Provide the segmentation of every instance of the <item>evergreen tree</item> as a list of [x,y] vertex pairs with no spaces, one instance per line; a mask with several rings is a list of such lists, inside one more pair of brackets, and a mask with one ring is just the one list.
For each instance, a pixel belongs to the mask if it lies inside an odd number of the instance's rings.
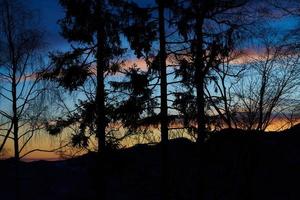
[[[222,62],[234,49],[235,38],[239,36],[237,31],[244,22],[241,7],[246,4],[246,1],[200,1],[186,0],[177,11],[178,15],[177,24],[180,34],[185,42],[189,44],[189,50],[181,53],[179,57],[180,68],[177,72],[177,76],[181,77],[184,85],[188,89],[186,93],[178,94],[174,105],[187,114],[186,117],[192,117],[184,122],[189,125],[189,121],[196,121],[196,126],[197,142],[202,143],[206,137],[206,127],[207,117],[205,113],[206,102],[204,89],[205,89],[206,80],[211,70],[219,67]],[[183,103],[186,105],[181,105]],[[189,111],[194,110],[194,112]]]
[[[90,135],[95,134],[98,140],[99,164],[96,174],[100,174],[96,182],[99,187],[98,194],[104,199],[106,199],[106,177],[105,170],[107,149],[106,136],[106,129],[109,122],[110,106],[107,101],[108,97],[105,86],[105,78],[111,74],[115,73],[121,65],[119,59],[125,51],[121,46],[122,18],[118,7],[121,1],[111,0],[61,0],[59,1],[65,12],[65,17],[59,21],[62,36],[71,43],[71,49],[69,52],[52,54],[51,58],[54,64],[52,71],[45,74],[44,78],[57,81],[60,85],[71,92],[80,89],[84,94],[88,93],[92,98],[80,102],[77,107],[77,111],[69,116],[65,119],[61,119],[53,126],[49,125],[48,129],[52,134],[56,134],[62,131],[64,127],[74,124],[80,124],[80,131],[74,133],[72,141],[75,145],[88,146]],[[86,91],[84,85],[93,83],[95,91]]]
[[65,127],[73,123],[81,123],[79,135],[74,135],[77,144],[83,144],[88,145],[88,141],[81,141],[78,139],[88,140],[85,131],[94,132],[98,139],[98,151],[105,151],[106,145],[105,130],[109,122],[108,111],[110,107],[107,103],[107,94],[105,86],[105,77],[116,72],[122,63],[118,60],[125,50],[121,46],[122,18],[118,11],[118,1],[108,0],[103,1],[91,0],[87,0],[83,1],[79,0],[61,0],[60,3],[65,10],[65,17],[59,21],[62,31],[61,35],[72,44],[70,52],[60,53],[62,52],[52,54],[51,57],[54,64],[52,71],[44,75],[44,78],[57,81],[60,85],[71,92],[83,87],[87,83],[94,83],[95,90],[91,97],[84,101],[81,101],[77,107],[81,109],[74,115],[70,116],[62,123],[57,128],[49,127],[54,135]]
[[[124,10],[125,16],[129,16],[126,28],[124,32],[131,46],[138,58],[144,57],[148,66],[145,72],[135,68],[135,67],[126,72],[129,79],[124,83],[113,83],[113,87],[117,89],[126,90],[130,93],[129,98],[121,103],[120,109],[117,113],[121,114],[120,118],[128,128],[138,128],[147,126],[160,124],[162,151],[162,183],[163,199],[167,199],[168,186],[167,179],[168,164],[167,157],[167,150],[169,130],[168,98],[167,67],[167,60],[169,53],[167,49],[167,31],[166,24],[171,30],[172,10],[177,1],[173,0],[166,1],[160,0],[156,0],[154,5],[143,8],[133,3],[125,5]],[[159,46],[158,52],[154,52],[154,56],[150,56],[157,42]],[[167,9],[170,17],[166,17]],[[160,109],[159,113],[156,112],[157,108]],[[160,95],[155,96],[156,93]],[[171,35],[174,35],[174,31]]]

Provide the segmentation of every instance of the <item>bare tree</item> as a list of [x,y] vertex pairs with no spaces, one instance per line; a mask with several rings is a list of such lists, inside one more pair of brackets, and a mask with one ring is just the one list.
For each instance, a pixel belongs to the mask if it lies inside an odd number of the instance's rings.
[[258,38],[259,44],[256,48],[257,52],[255,56],[250,57],[249,61],[243,65],[248,69],[244,72],[244,76],[239,83],[235,85],[235,94],[237,98],[239,114],[235,118],[240,127],[248,129],[254,129],[264,131],[277,116],[286,112],[291,107],[292,103],[297,97],[295,92],[299,86],[299,77],[300,73],[299,64],[299,55],[294,50],[287,39],[271,32],[268,28],[268,35],[260,33]]
[[234,87],[240,80],[245,69],[245,66],[241,65],[238,65],[238,59],[243,55],[243,51],[237,51],[232,53],[226,58],[224,58],[223,62],[219,66],[219,68],[212,69],[209,78],[210,81],[205,86],[205,93],[208,104],[208,108],[210,115],[208,118],[208,123],[211,124],[214,129],[233,128],[237,128],[237,124],[235,123],[234,116],[237,112],[237,103],[234,97]]
[[2,119],[0,123],[0,135],[3,139],[0,145],[0,152],[3,148],[9,139],[13,141],[14,157],[19,160],[25,152],[25,148],[37,132],[42,129],[43,125],[40,120],[46,108],[43,104],[44,93],[45,89],[42,83],[39,75],[42,71],[43,62],[41,55],[43,45],[42,38],[42,32],[34,25],[38,25],[32,11],[26,9],[20,0],[0,0],[0,7],[0,73],[1,87],[0,95],[1,101],[0,114]]

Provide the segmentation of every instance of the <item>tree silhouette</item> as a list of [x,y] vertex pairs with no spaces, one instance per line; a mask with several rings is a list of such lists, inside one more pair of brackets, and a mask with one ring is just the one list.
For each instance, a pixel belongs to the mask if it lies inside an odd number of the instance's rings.
[[[202,143],[206,137],[206,127],[207,117],[205,113],[206,102],[205,97],[205,82],[211,69],[218,68],[225,58],[234,50],[234,38],[237,36],[236,31],[243,22],[243,18],[241,14],[239,20],[233,12],[236,12],[245,5],[247,1],[185,1],[178,11],[178,17],[177,24],[179,31],[185,42],[189,44],[190,48],[188,52],[181,52],[182,55],[178,56],[180,61],[180,69],[177,73],[182,79],[188,88],[188,93],[184,94],[178,94],[177,97],[180,98],[176,103],[185,103],[189,102],[196,105],[195,112],[195,118],[197,126],[197,142]],[[195,88],[196,98],[193,100],[193,89],[192,84]],[[223,15],[227,12],[232,13],[227,15]]]
[[0,147],[0,152],[4,147],[7,141],[12,139],[14,146],[14,156],[17,161],[26,154],[25,150],[30,141],[41,129],[45,128],[42,121],[43,115],[46,111],[46,107],[43,100],[46,88],[42,83],[41,75],[45,69],[42,57],[43,41],[42,32],[35,25],[37,24],[32,11],[28,10],[21,2],[17,1],[0,0],[0,7],[1,12],[0,19],[0,71],[1,89],[0,94],[3,107],[0,109],[0,115],[2,119],[0,123],[0,128],[5,134],[0,136],[4,139]]
[[57,128],[49,127],[54,133],[62,131],[63,128],[73,123],[81,123],[80,131],[76,133],[71,141],[75,144],[79,144],[84,146],[88,146],[88,138],[85,134],[87,130],[89,135],[95,133],[98,139],[99,165],[99,179],[100,186],[99,195],[105,199],[105,154],[107,150],[106,137],[106,129],[109,122],[108,117],[107,93],[105,87],[105,77],[115,72],[120,65],[118,58],[122,55],[124,51],[121,47],[121,38],[120,36],[122,24],[122,19],[118,11],[117,6],[122,1],[106,0],[102,1],[84,0],[60,0],[60,4],[65,10],[65,17],[59,21],[62,31],[62,36],[72,43],[72,50],[65,53],[61,53],[51,56],[55,66],[50,73],[45,74],[44,78],[58,81],[60,85],[69,90],[73,91],[83,86],[88,81],[94,82],[95,85],[94,98],[87,101],[81,102],[78,108],[80,108],[79,113],[69,117],[61,123],[59,123],[60,127]]
[[[284,35],[279,37],[278,32],[266,27],[257,32],[256,39],[260,41],[258,47],[255,48],[259,50],[259,55],[253,58],[250,57],[248,62],[244,64],[245,71],[243,73],[244,75],[241,79],[234,87],[237,104],[240,111],[234,118],[239,128],[262,131],[265,131],[274,119],[285,113],[289,108],[294,107],[294,101],[292,100],[297,98],[292,91],[297,90],[299,73],[299,57],[297,54],[297,49],[292,47],[295,45],[289,41],[289,38]],[[266,28],[268,29],[268,34],[266,34]],[[274,38],[278,38],[275,41]]]
[[[90,132],[95,132],[98,139],[98,151],[105,151],[106,145],[105,133],[108,122],[107,111],[109,107],[106,103],[107,94],[105,90],[105,77],[116,72],[122,63],[117,59],[125,52],[121,47],[121,40],[120,36],[121,30],[121,19],[116,6],[118,1],[77,1],[61,0],[60,3],[65,9],[65,18],[59,21],[62,31],[62,36],[72,43],[71,51],[64,53],[56,53],[52,54],[52,60],[55,65],[51,72],[44,75],[44,78],[55,80],[63,87],[71,91],[77,90],[89,81],[95,84],[95,94],[91,94],[91,99],[79,103],[78,108],[81,108],[81,114],[69,117],[69,123],[61,124],[61,128],[80,121],[82,126],[81,136],[75,136],[74,142],[80,138],[86,140],[84,133],[88,127]],[[92,127],[93,123],[96,126],[95,131]]]
[[[166,25],[173,26],[170,22],[173,17],[173,8],[179,3],[175,0],[171,0],[167,1],[157,0],[153,6],[143,8],[134,3],[128,4],[124,7],[124,12],[128,22],[124,32],[128,40],[131,47],[135,52],[138,58],[144,57],[148,65],[147,72],[142,72],[134,67],[125,73],[131,78],[125,83],[118,83],[114,82],[112,86],[117,89],[126,90],[130,92],[129,97],[121,106],[117,113],[121,113],[121,119],[127,127],[132,127],[137,128],[150,125],[160,125],[160,134],[162,149],[162,191],[163,199],[168,199],[168,170],[167,150],[169,130],[168,98],[167,61],[169,54],[167,47],[167,38],[175,34],[175,30],[170,34],[166,34],[167,30]],[[159,43],[159,47],[158,52],[154,52],[155,56],[148,56],[155,45],[155,41]],[[159,115],[155,111],[156,107],[160,109]],[[169,14],[169,18],[165,17],[167,9]],[[154,93],[159,93],[159,95],[153,97]],[[144,116],[145,110],[147,110],[147,116]],[[159,85],[159,91],[155,90]],[[137,88],[142,89],[137,92]],[[157,78],[157,82],[153,81]],[[157,100],[159,98],[159,106]]]

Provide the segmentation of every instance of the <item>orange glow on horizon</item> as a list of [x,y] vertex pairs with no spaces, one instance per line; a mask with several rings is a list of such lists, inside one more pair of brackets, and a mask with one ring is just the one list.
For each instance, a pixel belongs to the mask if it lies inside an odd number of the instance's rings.
[[[86,152],[75,152],[79,150],[73,149],[74,150],[68,149],[63,152],[47,152],[37,151],[30,154],[22,159],[23,161],[27,162],[41,160],[46,160],[50,161],[61,160],[72,157],[73,156],[61,156],[64,155],[70,155],[76,153],[76,155],[81,155]],[[149,135],[145,136],[132,136],[127,138],[122,142],[122,146],[125,148],[131,147],[139,143],[155,143],[160,141],[160,136],[159,131],[156,127],[152,127],[153,131]],[[281,119],[274,119],[265,131],[270,132],[276,132],[284,130],[289,128],[295,125],[300,123],[300,119],[296,119],[292,121]],[[30,150],[35,148],[48,150],[58,148],[60,143],[51,138],[47,136],[43,137],[42,141],[38,142],[33,140],[30,145],[26,149],[26,151],[30,151]],[[170,132],[170,138],[183,137],[193,140],[193,138],[183,129],[177,133],[173,132]],[[6,146],[7,151],[5,156],[2,155],[2,159],[7,158],[13,156],[12,142],[10,141]],[[169,126],[173,128],[178,128],[179,131],[182,126],[178,123],[174,123]]]

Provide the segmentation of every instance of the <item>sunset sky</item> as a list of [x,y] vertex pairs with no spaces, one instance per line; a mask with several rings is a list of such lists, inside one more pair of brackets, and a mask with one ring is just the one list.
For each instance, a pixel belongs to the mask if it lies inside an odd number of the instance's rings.
[[[59,5],[57,0],[26,0],[26,6],[36,11],[40,17],[41,23],[41,27],[45,30],[45,34],[47,45],[46,51],[60,51],[64,51],[68,50],[70,46],[68,42],[60,36],[60,28],[57,23],[59,19],[63,18],[64,14],[63,9]],[[31,145],[27,148],[32,148],[51,149],[56,148],[60,142],[50,136],[46,136],[46,134],[42,133],[42,136],[33,140]],[[275,20],[269,23],[275,28],[283,32],[295,28],[298,24],[298,19],[294,17],[286,17],[279,20]],[[37,152],[25,158],[29,160],[44,159],[52,160],[50,159],[58,159],[59,155],[53,153],[49,153]],[[136,60],[132,54],[128,56],[132,58],[128,61],[127,65],[131,65],[136,62],[142,66],[146,66],[144,62],[140,60]],[[277,120],[275,125],[273,123],[272,128],[270,126],[269,130],[276,130],[276,128],[281,127],[283,122]],[[151,4],[151,1],[147,0],[139,0],[140,5]],[[257,56],[257,52],[252,52],[252,56]],[[245,60],[242,60],[243,58],[237,62],[245,62]],[[61,140],[66,139],[62,137]],[[8,147],[11,143],[7,145]],[[8,153],[11,154],[11,152]]]

